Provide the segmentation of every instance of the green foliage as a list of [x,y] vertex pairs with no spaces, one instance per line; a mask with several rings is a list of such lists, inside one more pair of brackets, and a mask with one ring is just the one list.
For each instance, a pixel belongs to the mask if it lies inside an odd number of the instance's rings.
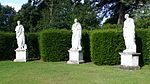
[[112,24],[106,23],[108,24],[103,24],[102,29],[121,29],[123,27],[121,25],[117,24]]
[[26,31],[27,32],[33,32],[38,30],[34,28],[36,27],[38,21],[40,20],[41,16],[40,11],[39,13],[39,9],[34,6],[31,5],[31,3],[27,3],[21,6],[23,7],[21,9],[15,17],[15,20],[20,20],[22,24],[23,24]]
[[[0,60],[13,60],[15,57],[15,51],[14,51],[17,47],[17,42],[15,36],[15,34],[13,33],[0,32]],[[39,35],[30,33],[26,35],[26,42],[28,49],[27,48],[28,52],[29,59],[34,58],[38,59],[40,55],[39,54],[38,40],[38,36]]]
[[86,30],[83,30],[82,33],[82,38],[81,43],[83,54],[83,58],[85,62],[91,62],[90,51],[90,31]]
[[[115,65],[120,63],[120,57],[119,52],[121,52],[125,49],[124,40],[122,35],[122,31],[120,30],[112,30],[108,29],[106,30],[96,30],[92,31],[90,39],[91,47],[91,58],[94,63],[98,65]],[[141,29],[143,30],[136,30],[136,38],[137,52],[140,53],[141,53],[140,60],[140,66],[143,66],[143,64],[147,64],[150,63],[150,36],[149,38],[150,34],[149,29],[143,29],[145,30]]]
[[0,32],[0,60],[7,60],[5,59],[13,60],[13,59],[15,56],[15,51],[14,51],[16,47],[16,46],[15,42],[16,44],[15,34],[13,33],[8,33]]
[[34,58],[35,59],[40,59],[40,55],[39,46],[38,40],[39,34],[37,33],[28,33],[26,36],[26,42],[28,49],[28,58],[30,59]]
[[134,16],[135,22],[137,28],[150,28],[150,5],[149,7],[150,2],[147,1],[147,3],[142,5],[139,7],[138,8],[138,9],[133,11],[132,16]]
[[[39,39],[40,47],[40,52],[41,56],[44,61],[67,61],[69,56],[68,50],[71,48],[71,31],[65,30],[61,30],[55,29],[57,30],[52,29],[48,29],[43,31],[40,33],[40,41]],[[81,43],[83,52],[83,57],[86,62],[87,62],[91,61],[90,54],[90,45],[89,32],[86,30],[85,29],[82,33],[82,39]]]
[[39,39],[40,46],[40,50],[41,56],[44,62],[45,61],[61,61],[68,60],[68,51],[71,45],[71,32],[70,32],[66,30],[54,30],[48,29],[50,30],[45,30],[40,33],[40,41]]
[[96,17],[96,13],[93,9],[91,5],[89,0],[83,0],[85,1],[83,5],[79,0],[77,3],[70,0],[71,1],[67,0],[59,0],[61,1],[55,0],[44,0],[43,3],[42,3],[37,7],[41,10],[40,11],[42,17],[38,22],[38,26],[37,24],[36,28],[38,31],[41,30],[49,28],[62,29],[67,28],[65,29],[70,29],[72,24],[73,24],[74,19],[77,18],[78,20],[82,25],[83,29],[93,29],[98,26],[99,22],[97,18]]
[[150,18],[145,18],[143,19],[139,19],[135,21],[135,24],[137,28],[150,28]]
[[91,41],[90,40],[91,46],[91,58],[92,62],[93,62],[98,65],[115,65],[120,63],[120,57],[118,53],[122,51],[124,48],[124,44],[122,35],[121,31],[113,30],[96,30],[92,31],[90,39]]
[[16,11],[14,10],[15,9],[9,6],[4,6],[0,4],[0,31],[8,31],[6,32],[10,31],[14,31],[14,24],[13,26],[14,22],[13,24],[14,18],[15,13],[16,15]]
[[137,50],[140,54],[141,52],[140,61],[140,65],[146,64],[150,63],[150,39],[149,34],[150,36],[150,30],[148,29],[139,29],[141,30],[137,30],[136,34],[136,38]]
[[74,0],[77,2],[74,2],[73,6],[72,4],[73,11],[72,9],[70,17],[73,17],[72,20],[75,18],[79,19],[79,21],[82,25],[84,30],[85,29],[95,29],[97,26],[98,28],[99,20],[97,17],[97,14],[93,7],[91,5],[91,1],[89,0],[84,0],[84,3],[83,4],[79,2],[81,0]]
[[[118,24],[122,24],[124,20],[124,14],[128,13],[131,14],[135,12],[133,11],[139,9],[139,7],[142,3],[142,5],[147,3],[149,4],[148,0],[92,0],[96,9],[97,9],[97,12],[100,13],[100,17],[102,18],[106,18],[106,17],[110,16],[111,19],[106,22]],[[117,18],[117,22],[116,20]]]

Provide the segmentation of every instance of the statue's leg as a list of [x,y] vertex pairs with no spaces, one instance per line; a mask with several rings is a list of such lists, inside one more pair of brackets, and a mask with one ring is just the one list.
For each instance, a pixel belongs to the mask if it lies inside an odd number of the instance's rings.
[[22,41],[23,40],[19,37],[20,38],[17,38],[18,49],[21,49]]
[[125,43],[126,49],[129,49],[130,47],[131,42],[130,41],[129,37],[126,37],[125,39]]
[[78,42],[78,49],[81,50],[82,50],[81,43],[81,39],[79,37]]
[[25,38],[26,37],[22,36],[22,48],[24,48],[25,44]]
[[132,44],[130,47],[130,49],[134,52],[136,52],[136,46],[134,38],[131,40]]

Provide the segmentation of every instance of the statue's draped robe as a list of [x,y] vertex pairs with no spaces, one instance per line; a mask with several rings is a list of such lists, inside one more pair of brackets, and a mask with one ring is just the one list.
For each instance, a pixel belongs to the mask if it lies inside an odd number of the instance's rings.
[[16,25],[15,32],[16,30],[16,34],[17,44],[19,49],[23,49],[25,45],[25,41],[24,30],[23,25],[18,25],[17,27]]
[[124,21],[123,34],[125,42],[126,50],[125,48],[124,52],[136,52],[136,48],[135,39],[135,29],[134,20],[131,18],[129,18]]
[[72,27],[72,33],[73,31],[72,38],[72,49],[77,49],[81,50],[82,46],[81,48],[81,34],[82,28],[80,23],[77,22],[73,24]]

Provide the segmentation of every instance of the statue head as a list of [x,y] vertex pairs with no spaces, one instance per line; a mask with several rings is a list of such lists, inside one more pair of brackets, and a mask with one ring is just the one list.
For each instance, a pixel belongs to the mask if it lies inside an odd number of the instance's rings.
[[129,14],[125,14],[125,19],[128,19],[129,18]]
[[17,21],[17,24],[20,25],[20,21]]
[[74,20],[75,24],[77,22],[77,18],[75,18]]

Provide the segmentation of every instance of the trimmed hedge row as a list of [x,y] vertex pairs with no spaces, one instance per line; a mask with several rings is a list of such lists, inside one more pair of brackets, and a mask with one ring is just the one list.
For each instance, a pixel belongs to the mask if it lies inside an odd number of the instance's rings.
[[[0,32],[0,60],[11,60],[15,59],[15,51],[14,51],[17,47],[17,42],[15,36],[15,34],[13,33]],[[27,34],[26,37],[26,42],[28,49],[28,55],[29,59],[32,58],[40,58],[39,50],[38,45],[39,45],[38,42],[38,36],[37,34],[29,33],[31,34]]]
[[44,61],[61,61],[68,60],[68,49],[70,48],[71,44],[71,32],[70,32],[66,30],[57,30],[47,29],[49,30],[45,30],[40,33],[40,41],[39,39],[40,47],[40,53],[43,60]]
[[40,55],[39,44],[39,34],[37,33],[30,33],[26,35],[26,42],[28,49],[28,58],[30,59],[34,59],[32,58],[36,59],[40,59]]
[[87,30],[83,30],[82,33],[82,38],[81,43],[83,54],[83,58],[85,62],[91,62],[90,49],[90,32]]
[[[45,61],[67,61],[69,56],[68,50],[71,48],[71,38],[72,34],[71,31],[65,30],[61,30],[47,29],[49,30],[45,30],[40,33],[40,41],[39,39],[40,46],[41,56],[44,62]],[[88,31],[83,31],[82,35],[82,39],[81,43],[83,51],[83,57],[85,61],[90,61],[90,49],[89,36]]]
[[17,44],[15,44],[16,42],[15,34],[14,33],[10,33],[0,32],[0,60],[11,60],[15,58],[15,51],[14,51],[16,47]]
[[[92,62],[93,62],[98,65],[115,65],[120,64],[120,57],[119,52],[122,52],[125,48],[124,41],[123,37],[122,32],[121,30],[96,30],[92,31],[90,38],[91,42],[90,40],[91,46],[91,56]],[[143,63],[149,63],[150,59],[150,31],[148,30],[137,30],[136,33],[136,38],[137,52],[141,53],[140,60],[140,64],[142,67]]]
[[121,31],[113,30],[95,30],[93,31],[92,31],[90,39],[91,41],[90,40],[91,46],[91,56],[92,62],[93,62],[98,65],[115,65],[120,63],[120,55],[117,53],[120,52],[124,49],[124,46],[123,39]]
[[150,29],[139,29],[141,30],[137,30],[136,34],[136,38],[137,50],[140,54],[141,52],[140,61],[140,65],[143,66],[141,65],[150,63]]
[[[110,29],[104,30],[95,30],[88,32],[90,31],[84,30],[82,33],[82,42],[83,56],[84,60],[87,62],[91,61],[98,65],[115,65],[120,64],[120,57],[119,52],[122,52],[125,48],[123,36],[121,30]],[[68,50],[71,48],[71,38],[72,34],[71,31],[66,30],[48,29],[40,32],[40,34],[34,33],[32,33],[26,34],[26,43],[28,48],[28,52],[29,58],[36,58],[40,59],[40,55],[42,57],[43,61],[67,61],[69,56]],[[0,60],[13,60],[15,57],[15,51],[14,51],[17,47],[17,45],[15,35],[14,33],[10,33],[0,32]],[[136,30],[136,38],[137,50],[140,54],[141,52],[140,60],[140,64],[143,65],[143,63],[148,64],[146,63],[150,63],[150,30],[148,29],[142,29],[140,30]]]

